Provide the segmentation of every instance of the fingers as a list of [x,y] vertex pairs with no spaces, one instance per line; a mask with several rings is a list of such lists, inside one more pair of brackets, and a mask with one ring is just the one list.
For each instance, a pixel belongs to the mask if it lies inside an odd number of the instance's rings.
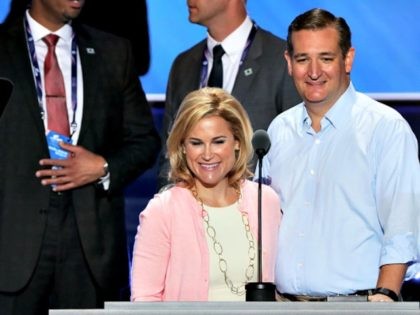
[[59,144],[61,148],[62,148],[71,153],[75,153],[79,150],[81,150],[81,147],[68,143],[64,142],[60,142]]
[[37,178],[41,179],[41,184],[44,186],[52,186],[52,190],[59,191],[64,190],[63,185],[67,186],[71,183],[71,179],[68,175],[68,171],[65,167],[69,162],[65,160],[55,159],[43,159],[38,163],[43,166],[51,166],[51,168],[38,170],[35,174]]
[[54,167],[50,169],[38,170],[35,174],[36,177],[42,179],[41,182],[43,185],[58,184],[63,183],[68,181],[67,176],[66,177],[67,173],[66,170],[60,167]]
[[389,297],[385,295],[381,294],[373,294],[375,295],[371,295],[368,297],[368,301],[373,302],[393,302],[393,300]]
[[72,189],[77,187],[76,183],[72,179],[71,177],[66,174],[65,170],[61,169],[47,169],[49,170],[36,171],[36,176],[41,179],[41,184],[44,186],[51,186],[52,190],[57,191],[57,192]]
[[73,182],[69,182],[69,183],[57,185],[53,185],[52,188],[52,190],[58,192],[65,191],[76,188],[76,186]]
[[65,159],[43,159],[39,161],[39,163],[41,166],[62,167],[60,168],[67,166],[69,162]]
[[76,146],[64,143],[60,143],[61,146],[70,153],[69,157],[66,159],[40,159],[39,164],[45,168],[36,171],[35,176],[40,179],[42,185],[51,185],[55,191],[59,191],[66,190],[82,186],[97,181],[97,179],[101,177],[103,173],[104,158],[91,152],[80,146]]

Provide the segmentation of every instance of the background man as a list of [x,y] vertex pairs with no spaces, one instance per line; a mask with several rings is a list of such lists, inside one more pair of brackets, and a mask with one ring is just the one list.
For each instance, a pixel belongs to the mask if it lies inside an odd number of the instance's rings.
[[[48,314],[48,308],[100,308],[105,300],[117,300],[121,298],[121,291],[128,288],[128,268],[123,193],[124,186],[153,164],[160,146],[159,137],[155,129],[149,107],[135,71],[131,47],[127,40],[71,22],[81,11],[84,1],[52,0],[33,0],[31,8],[16,22],[3,26],[0,32],[0,77],[9,78],[14,84],[14,90],[0,120],[0,271],[0,314]],[[51,153],[69,153],[66,159],[49,158]],[[64,140],[69,138],[70,144],[63,143],[53,147],[56,137]]]
[[[300,98],[287,71],[286,63],[282,57],[286,45],[285,41],[264,30],[251,20],[246,11],[246,1],[242,0],[187,0],[190,22],[207,27],[208,37],[177,57],[172,65],[166,92],[166,97],[162,136],[164,143],[171,125],[183,98],[191,91],[207,85],[218,86],[228,91],[239,100],[246,110],[250,118],[253,129],[266,129],[276,115],[300,102]],[[208,84],[214,62],[213,49],[218,46],[224,49],[221,57],[222,69],[222,81],[220,85],[214,83]],[[160,160],[160,186],[164,185],[167,181],[168,162],[163,151]]]

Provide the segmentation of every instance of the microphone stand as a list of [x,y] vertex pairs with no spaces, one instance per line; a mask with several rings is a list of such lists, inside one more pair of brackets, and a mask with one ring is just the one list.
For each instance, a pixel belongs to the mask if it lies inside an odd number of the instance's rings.
[[259,174],[258,179],[258,282],[250,282],[245,285],[246,295],[246,301],[276,301],[275,296],[275,290],[276,286],[270,282],[263,282],[262,279],[262,159],[265,154],[265,150],[255,150],[258,157]]

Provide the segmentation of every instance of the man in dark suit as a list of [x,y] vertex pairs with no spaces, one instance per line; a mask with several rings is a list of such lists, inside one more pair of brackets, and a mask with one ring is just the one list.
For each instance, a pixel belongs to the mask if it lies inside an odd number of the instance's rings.
[[[83,10],[77,18],[77,21],[114,34],[129,39],[132,45],[138,75],[144,75],[148,72],[150,65],[150,46],[147,7],[146,0],[119,0],[116,7],[113,0],[89,0],[84,6]],[[5,24],[13,23],[16,17],[20,17],[22,13],[26,10],[32,0],[10,0],[10,10],[4,21]]]
[[[281,112],[299,103],[301,100],[287,71],[287,66],[283,56],[286,48],[285,41],[256,25],[247,14],[245,0],[225,0],[221,1],[191,0],[188,4],[190,22],[202,25],[208,29],[208,37],[178,56],[173,62],[167,87],[162,137],[165,142],[173,120],[182,100],[188,92],[207,85],[213,63],[212,48],[220,44],[226,53],[222,56],[223,72],[223,82],[222,87],[238,99],[247,111],[254,129],[266,129],[274,117]],[[167,183],[168,162],[163,151],[160,158],[159,185],[162,186]]]
[[[14,91],[0,118],[0,314],[47,314],[49,308],[94,308],[103,306],[103,301],[120,299],[120,291],[128,286],[128,267],[123,195],[124,186],[153,164],[160,147],[159,136],[154,126],[151,112],[135,71],[131,47],[127,40],[70,21],[78,16],[85,1],[51,0],[33,0],[31,7],[22,18],[0,29],[0,76],[10,79],[14,84]],[[55,51],[65,84],[65,97],[72,144],[60,143],[61,149],[68,153],[67,159],[51,159],[45,133],[50,132],[49,118],[52,114],[46,109],[50,96],[45,97],[46,75],[44,61],[50,50],[44,42],[45,36],[51,33],[59,36]]]

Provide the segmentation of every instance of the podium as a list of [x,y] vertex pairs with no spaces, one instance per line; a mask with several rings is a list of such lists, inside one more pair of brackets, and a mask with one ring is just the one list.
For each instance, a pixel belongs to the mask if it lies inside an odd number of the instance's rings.
[[160,315],[268,315],[315,315],[326,314],[333,315],[337,314],[354,315],[403,315],[420,314],[420,307],[419,302],[398,302],[394,303],[380,302],[372,303],[374,302],[106,302],[104,309],[76,310],[50,310],[49,315]]

